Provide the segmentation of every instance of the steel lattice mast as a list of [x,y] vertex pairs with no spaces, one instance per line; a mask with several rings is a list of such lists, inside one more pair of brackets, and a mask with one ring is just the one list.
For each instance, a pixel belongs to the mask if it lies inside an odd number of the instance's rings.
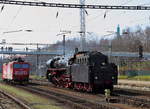
[[150,6],[119,6],[103,5],[85,5],[85,0],[80,0],[80,4],[72,4],[58,3],[54,3],[38,2],[32,2],[24,1],[8,0],[0,0],[0,4],[5,4],[18,5],[33,6],[49,7],[53,7],[66,8],[79,8],[80,10],[80,29],[81,33],[80,31],[81,39],[81,48],[82,50],[86,50],[86,36],[85,32],[86,34],[85,21],[85,9],[104,9],[119,10],[150,10]]
[[[81,41],[81,50],[84,50],[82,51],[86,50],[86,29],[85,25],[86,27],[85,22],[85,9],[84,8],[80,8],[80,33],[81,39],[80,37]],[[80,5],[85,5],[85,0],[80,0]]]

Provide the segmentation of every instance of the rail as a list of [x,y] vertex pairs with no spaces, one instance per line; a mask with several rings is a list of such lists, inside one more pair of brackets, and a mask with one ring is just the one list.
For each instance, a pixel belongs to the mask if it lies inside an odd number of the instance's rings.
[[16,103],[22,107],[22,109],[32,109],[30,107],[18,99],[11,95],[5,92],[0,90],[0,94],[1,93],[11,99]]

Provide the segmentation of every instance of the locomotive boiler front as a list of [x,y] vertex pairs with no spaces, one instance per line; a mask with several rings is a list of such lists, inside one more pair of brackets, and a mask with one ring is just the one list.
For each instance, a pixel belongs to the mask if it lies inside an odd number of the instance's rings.
[[108,62],[108,57],[100,53],[96,52],[97,53],[91,53],[89,60],[90,65],[88,66],[90,66],[91,76],[91,81],[94,85],[97,88],[102,87],[100,88],[109,89],[113,89],[113,85],[116,84],[116,76],[117,72],[115,68],[116,66],[117,65]]
[[112,66],[110,65],[112,64],[106,64],[102,63],[105,65],[98,66],[100,65],[93,66],[93,68],[91,70],[92,73],[91,74],[93,78],[91,78],[93,83],[95,87],[100,87],[106,89],[113,89],[114,80],[115,76],[115,74],[114,76],[115,72]]
[[66,56],[66,58],[62,57],[55,57],[55,58],[48,61],[47,62],[47,67],[48,67],[47,71],[46,76],[49,81],[50,82],[55,85],[58,86],[64,87],[68,88],[72,86],[71,85],[70,74],[67,73],[68,60]]
[[67,58],[61,57],[56,57],[53,59],[48,60],[46,64],[48,68],[66,68],[68,64],[67,60],[65,59]]

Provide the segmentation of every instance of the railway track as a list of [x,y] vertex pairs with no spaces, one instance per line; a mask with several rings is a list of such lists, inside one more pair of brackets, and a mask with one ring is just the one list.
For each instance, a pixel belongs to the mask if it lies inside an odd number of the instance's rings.
[[116,92],[120,93],[124,93],[132,95],[132,94],[137,95],[143,95],[149,97],[150,97],[150,91],[145,90],[141,90],[137,89],[139,90],[132,88],[127,88],[123,87],[125,88],[120,87],[116,87],[114,88]]
[[66,95],[68,94],[63,94],[58,92],[54,90],[53,91],[49,90],[44,90],[44,89],[31,86],[26,87],[22,86],[16,86],[18,87],[31,92],[34,93],[36,93],[47,97],[48,98],[53,99],[59,102],[64,103],[73,109],[120,109],[116,107],[113,107],[104,102],[93,102],[76,96],[70,96],[70,94]]
[[[128,90],[122,89],[124,90],[120,89],[115,89],[115,90],[114,94],[112,98],[112,102],[121,103],[119,104],[124,104],[132,106],[139,108],[139,107],[142,108],[149,109],[150,105],[150,100],[148,94],[150,94],[146,91],[147,92],[141,91],[132,90]],[[48,83],[47,85],[47,82],[43,82],[43,84],[41,81],[40,85],[42,85],[42,83],[45,87],[49,86],[51,87],[53,86]],[[100,100],[101,98],[102,100],[102,96],[104,100],[105,95],[104,97],[104,95],[100,95],[101,94],[97,95],[97,97],[98,95]],[[87,94],[87,96],[91,96],[90,95],[94,97],[92,98],[94,99],[98,99],[98,98],[95,98],[94,96],[96,95]],[[85,94],[81,93],[83,94],[80,95],[84,97]],[[80,94],[78,93],[76,96],[77,96]],[[65,90],[69,90],[67,89],[62,89]],[[70,90],[68,91],[72,91],[74,90]],[[97,100],[96,102],[98,102]]]
[[[129,89],[117,87],[114,87],[115,92],[118,93],[122,93],[130,96],[137,95],[142,95],[150,98],[150,91],[139,90],[133,89],[135,88]],[[52,87],[53,85],[49,82],[45,80],[30,80],[32,81],[29,83],[34,84],[45,86],[49,86]]]
[[[40,80],[40,85],[37,81],[36,83],[33,82],[27,86],[14,85],[14,87],[20,88],[28,91],[34,93],[38,94],[42,96],[44,96],[50,99],[52,99],[58,102],[68,106],[72,108],[70,109],[132,109],[133,106],[133,109],[143,108],[144,109],[149,109],[150,105],[150,103],[149,99],[142,98],[134,96],[133,92],[131,95],[123,92],[116,91],[114,94],[115,95],[111,97],[111,101],[110,103],[106,103],[105,98],[105,96],[101,94],[91,94],[87,93],[77,92],[76,91],[62,88],[52,87],[54,86],[47,82],[41,82]],[[121,108],[125,106],[121,105],[124,104],[128,106],[125,108]]]
[[[18,105],[22,108],[20,109],[32,109],[22,101],[21,101],[17,98],[1,90],[0,91],[1,95],[2,94],[13,101]],[[0,109],[5,109],[1,104],[1,108]]]
[[127,95],[122,94],[114,93],[114,95],[119,97],[120,98],[118,102],[125,104],[132,105],[130,106],[138,107],[146,109],[149,109],[150,107],[150,99],[141,98]]
[[140,90],[130,89],[115,88],[114,95],[119,97],[122,98],[121,102],[124,103],[125,102],[130,105],[135,105],[135,106],[143,108],[143,107],[149,109],[150,105],[150,92],[149,91],[145,91],[141,90],[140,92]]
[[[111,106],[111,104],[112,103],[123,104],[129,105],[129,107],[132,106],[138,108],[140,107],[141,108],[149,109],[149,101],[147,101],[144,99],[140,99],[128,96],[118,95],[116,95],[111,98],[111,102],[110,105],[109,103],[109,106]],[[90,105],[88,104],[97,106],[100,102],[100,104],[105,104],[102,109],[106,109],[109,108],[107,109],[111,108],[106,106],[108,106],[108,104],[106,103],[104,99],[106,97],[103,95],[99,95],[101,94],[97,95],[88,94],[80,93],[81,92],[77,93],[75,92],[74,94],[68,93],[68,96],[67,99],[71,99],[69,98],[73,99],[77,98],[75,102],[77,101],[81,101],[84,99],[81,99],[81,97],[85,99],[92,99],[87,101],[86,100],[87,104],[85,105],[89,106]],[[42,87],[42,89],[40,89],[41,91],[45,91],[44,89],[46,88]],[[61,93],[55,95],[58,96],[63,96],[59,94]],[[46,91],[47,92],[49,93],[49,91],[47,88]],[[100,107],[93,107],[95,108],[93,109],[97,108],[96,109]],[[62,92],[63,94],[64,97],[64,92]],[[50,93],[53,94],[54,96],[54,93]],[[57,92],[59,92],[58,89]],[[39,88],[37,89],[39,90]],[[68,90],[66,91],[68,92]],[[115,108],[117,108],[116,106]],[[71,95],[73,96],[70,96]],[[91,103],[92,101],[92,104]]]

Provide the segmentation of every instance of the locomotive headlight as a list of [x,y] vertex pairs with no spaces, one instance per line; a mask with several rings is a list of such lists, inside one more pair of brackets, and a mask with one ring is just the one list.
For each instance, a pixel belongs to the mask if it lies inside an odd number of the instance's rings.
[[95,76],[94,79],[97,80],[98,78],[98,76]]
[[103,62],[102,65],[105,65],[107,63]]

